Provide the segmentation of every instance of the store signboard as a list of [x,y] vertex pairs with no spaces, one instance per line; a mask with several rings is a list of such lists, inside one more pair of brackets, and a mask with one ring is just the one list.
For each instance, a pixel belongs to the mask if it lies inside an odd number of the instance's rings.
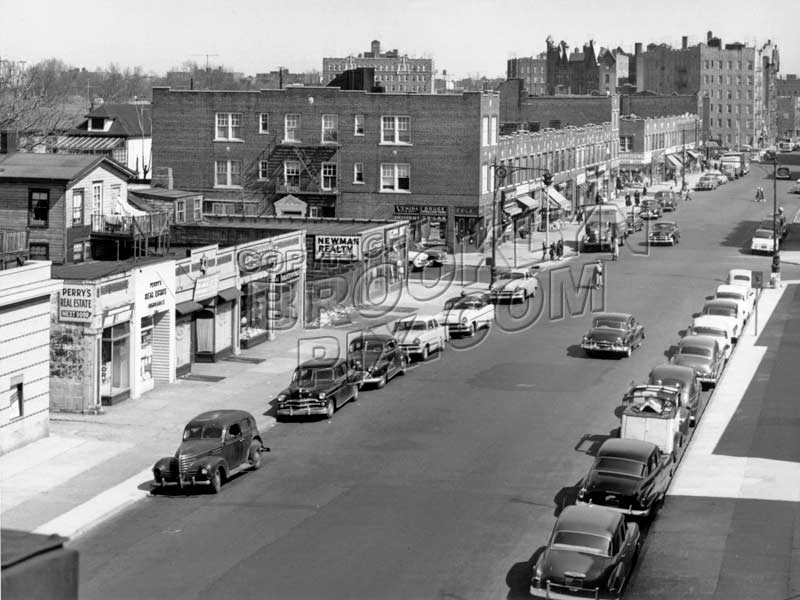
[[350,261],[362,259],[361,244],[361,236],[357,235],[314,235],[315,260],[335,260]]
[[90,323],[94,317],[96,302],[96,291],[94,286],[88,285],[81,285],[65,284],[59,294],[58,315],[59,322],[67,322]]
[[202,276],[196,279],[195,284],[193,298],[194,301],[198,301],[213,297],[217,294],[219,287],[219,278],[217,274],[212,275]]

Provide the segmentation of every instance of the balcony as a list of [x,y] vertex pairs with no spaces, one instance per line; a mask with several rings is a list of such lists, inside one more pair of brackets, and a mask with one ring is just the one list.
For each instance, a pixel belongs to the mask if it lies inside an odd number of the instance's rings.
[[29,254],[29,235],[27,231],[4,231],[0,230],[0,270],[3,270],[11,266],[23,264],[28,258]]
[[160,212],[143,215],[132,216],[92,214],[92,232],[97,234],[108,235],[116,237],[147,238],[155,237],[167,233],[169,229],[169,212]]

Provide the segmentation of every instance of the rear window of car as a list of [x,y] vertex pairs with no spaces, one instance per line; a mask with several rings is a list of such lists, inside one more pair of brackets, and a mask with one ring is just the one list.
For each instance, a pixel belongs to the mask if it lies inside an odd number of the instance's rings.
[[736,316],[736,310],[732,308],[718,307],[706,307],[702,313],[708,315],[727,316]]
[[759,238],[766,238],[771,239],[773,236],[773,231],[771,230],[763,229],[759,229],[755,231],[754,237]]
[[741,300],[745,299],[743,294],[738,294],[734,292],[719,292],[716,296],[721,299]]
[[610,556],[610,540],[605,537],[587,533],[568,531],[557,531],[554,536],[552,546],[558,548],[590,553],[601,556]]
[[711,353],[710,349],[704,347],[689,345],[688,344],[680,347],[679,350],[679,354],[685,355],[689,355],[705,357],[710,357]]
[[723,329],[716,328],[710,327],[694,327],[691,332],[695,335],[709,335],[717,337],[725,337],[726,333]]
[[599,457],[595,464],[595,470],[637,477],[643,476],[645,465],[637,461],[626,459],[610,457]]

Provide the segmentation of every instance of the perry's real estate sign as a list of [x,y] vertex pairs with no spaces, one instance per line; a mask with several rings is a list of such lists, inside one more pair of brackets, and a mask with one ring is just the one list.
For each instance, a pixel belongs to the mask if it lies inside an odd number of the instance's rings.
[[315,260],[341,260],[346,261],[357,260],[361,260],[362,256],[361,247],[361,237],[357,235],[315,235]]
[[80,322],[87,323],[91,322],[94,315],[95,297],[95,290],[94,286],[65,284],[62,289],[59,295],[58,316],[60,322]]

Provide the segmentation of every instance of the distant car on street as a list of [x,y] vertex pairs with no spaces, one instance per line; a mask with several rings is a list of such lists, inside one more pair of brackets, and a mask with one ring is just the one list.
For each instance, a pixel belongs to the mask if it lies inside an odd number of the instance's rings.
[[677,349],[670,360],[674,364],[692,367],[695,371],[701,383],[707,386],[715,387],[724,366],[724,355],[717,338],[704,335],[684,336],[678,344]]
[[448,336],[446,328],[440,320],[438,316],[432,315],[417,314],[397,321],[394,327],[394,335],[401,347],[410,355],[415,356],[424,362],[432,352],[444,352]]
[[725,299],[740,302],[745,315],[745,319],[749,317],[754,308],[755,302],[755,291],[752,289],[745,289],[743,286],[723,284],[717,287],[715,294],[715,299]]
[[263,446],[255,419],[250,413],[241,410],[226,409],[206,412],[191,419],[184,429],[181,443],[174,456],[160,459],[154,466],[152,470],[155,483],[160,487],[174,483],[181,487],[202,485],[208,486],[213,493],[218,493],[225,482],[238,473],[247,469],[257,470],[261,465],[261,451],[269,450]]
[[775,176],[778,179],[791,179],[791,171],[789,167],[778,167]]
[[678,195],[673,190],[663,190],[655,192],[654,197],[661,205],[663,211],[666,212],[674,211],[677,206]]
[[641,545],[641,533],[637,523],[626,521],[624,515],[603,507],[572,505],[565,508],[559,516],[546,546],[533,567],[530,592],[533,597],[550,599],[583,598],[620,598],[636,563]]
[[426,266],[436,266],[440,267],[448,262],[448,254],[446,246],[428,246],[424,245],[420,242],[413,242],[409,249],[409,256],[413,253],[422,253],[426,255],[428,260]]
[[734,334],[736,327],[736,321],[731,317],[712,315],[701,315],[694,318],[691,325],[687,328],[686,335],[706,335],[716,338],[723,350],[723,356],[725,360],[729,359],[732,351]]
[[714,190],[718,187],[719,183],[718,178],[712,175],[703,175],[697,182],[694,189],[698,191],[710,190]]
[[588,356],[597,353],[613,353],[622,354],[629,357],[634,349],[640,346],[645,336],[644,326],[637,322],[632,315],[625,313],[609,313],[599,313],[594,317],[590,328],[583,337],[581,347]]
[[[752,254],[768,254],[772,253],[776,245],[775,240],[775,233],[772,222],[763,223],[755,230],[751,239],[750,247]],[[777,246],[780,247],[780,238],[778,238]]]
[[577,504],[601,506],[626,515],[638,517],[649,517],[657,504],[663,500],[674,472],[674,463],[673,456],[663,453],[655,443],[636,439],[620,439],[612,438],[605,441],[598,450],[593,464],[589,472],[581,482],[577,497]]
[[521,268],[517,268],[498,272],[495,282],[491,285],[490,292],[491,298],[495,301],[501,301],[506,300],[511,302],[518,301],[524,302],[526,300],[535,296],[539,288],[538,278],[527,269]]
[[730,269],[726,278],[726,283],[730,285],[740,285],[749,288],[753,288],[753,280],[752,271],[748,269]]
[[445,323],[451,336],[455,334],[473,336],[479,328],[489,327],[494,319],[494,307],[487,293],[475,293],[446,301],[443,313]]
[[743,308],[738,302],[728,299],[721,299],[715,298],[705,302],[702,311],[702,315],[708,315],[727,316],[736,320],[736,328],[734,332],[734,337],[733,342],[737,341],[744,328],[746,319]]
[[662,208],[658,200],[652,198],[648,198],[641,201],[639,216],[643,219],[659,219],[662,215]]
[[275,401],[277,419],[290,417],[307,416],[324,416],[330,419],[339,408],[348,402],[357,400],[359,391],[360,378],[354,376],[347,361],[341,358],[307,360],[298,366],[294,371],[290,385],[279,394]]
[[680,237],[680,232],[676,223],[671,221],[659,221],[651,228],[649,235],[649,243],[655,245],[666,244],[673,246],[679,243]]

